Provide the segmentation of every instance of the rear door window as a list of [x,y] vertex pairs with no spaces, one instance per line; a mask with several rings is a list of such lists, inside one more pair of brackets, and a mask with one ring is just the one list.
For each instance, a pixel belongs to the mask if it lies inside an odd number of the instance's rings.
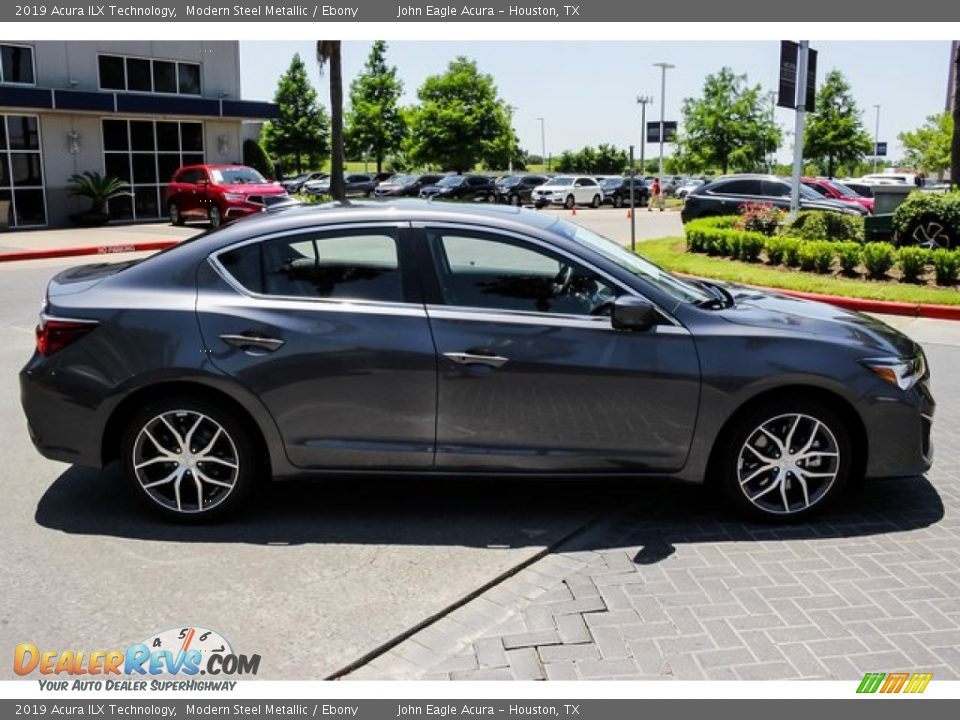
[[220,254],[217,259],[234,280],[250,292],[272,296],[317,299],[331,299],[403,302],[405,297],[399,265],[396,232],[393,228],[365,228],[312,235],[298,235],[249,244]]

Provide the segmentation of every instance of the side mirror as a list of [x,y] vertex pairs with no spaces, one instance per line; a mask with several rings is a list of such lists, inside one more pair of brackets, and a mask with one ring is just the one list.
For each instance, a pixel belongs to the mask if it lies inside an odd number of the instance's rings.
[[614,303],[611,316],[612,328],[619,330],[645,331],[655,325],[658,319],[658,314],[654,306],[645,298],[634,296],[625,295],[617,298]]

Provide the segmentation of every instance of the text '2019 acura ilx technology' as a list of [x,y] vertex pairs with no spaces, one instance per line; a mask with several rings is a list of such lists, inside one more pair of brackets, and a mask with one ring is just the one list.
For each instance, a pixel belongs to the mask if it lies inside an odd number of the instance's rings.
[[680,279],[586,229],[556,217],[499,205],[469,206],[414,201],[274,209],[201,235],[140,262],[92,265],[67,270],[50,281],[37,334],[37,350],[21,373],[22,400],[33,442],[46,458],[97,467],[118,460],[136,493],[167,516],[201,521],[234,510],[261,480],[315,474],[566,476],[669,476],[692,483],[719,482],[739,509],[758,518],[797,519],[824,508],[854,479],[917,475],[930,468],[933,402],[924,355],[918,345],[873,317],[752,289]]

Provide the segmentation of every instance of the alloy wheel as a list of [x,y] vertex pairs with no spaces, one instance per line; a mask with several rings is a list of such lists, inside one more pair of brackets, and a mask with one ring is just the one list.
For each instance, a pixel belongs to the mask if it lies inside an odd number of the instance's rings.
[[914,229],[911,235],[912,239],[918,246],[932,250],[941,248],[950,249],[952,245],[950,236],[945,226],[936,220],[929,219],[919,223]]
[[233,491],[240,473],[239,455],[235,443],[223,426],[205,414],[190,410],[172,410],[153,417],[140,429],[133,446],[133,469],[140,487],[153,501],[166,508],[181,513],[197,513],[210,510],[223,502]]
[[752,505],[767,514],[786,516],[804,511],[816,504],[827,495],[837,478],[840,468],[840,455],[838,442],[832,430],[821,420],[809,414],[781,414],[763,422],[748,435],[737,457],[737,471],[740,490]]

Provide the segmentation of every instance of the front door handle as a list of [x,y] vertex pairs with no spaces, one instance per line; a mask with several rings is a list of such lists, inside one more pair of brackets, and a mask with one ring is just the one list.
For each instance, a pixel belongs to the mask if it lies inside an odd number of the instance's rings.
[[276,338],[258,336],[251,334],[221,334],[220,339],[227,344],[235,347],[248,349],[254,348],[268,352],[273,352],[280,348],[284,343],[284,341]]
[[491,354],[482,354],[466,352],[448,352],[442,354],[447,358],[460,365],[470,365],[474,364],[485,365],[494,368],[501,368],[508,360],[508,358]]

